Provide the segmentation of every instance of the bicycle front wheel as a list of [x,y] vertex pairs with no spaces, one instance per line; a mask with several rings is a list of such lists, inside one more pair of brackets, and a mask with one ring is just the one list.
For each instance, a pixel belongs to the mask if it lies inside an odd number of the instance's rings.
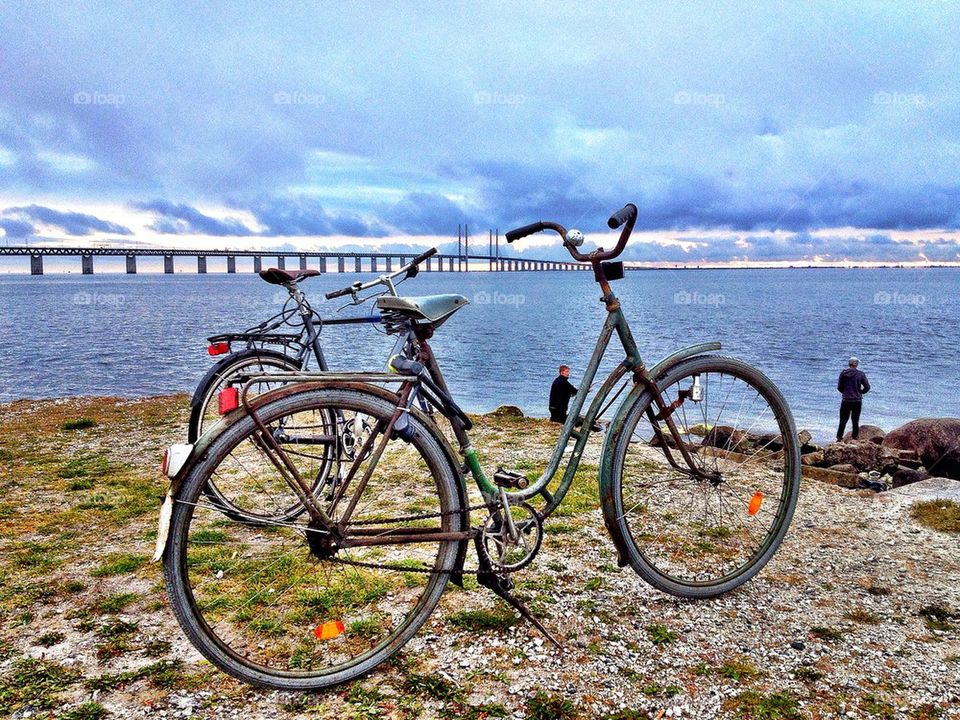
[[[222,467],[256,485],[268,480],[273,486],[289,467],[266,449],[262,432],[249,417],[234,423],[213,441],[203,459],[189,472],[175,499],[165,563],[166,586],[178,621],[199,651],[220,669],[248,683],[286,690],[315,689],[354,679],[391,656],[411,638],[434,609],[454,567],[465,523],[456,488],[456,479],[438,438],[411,414],[407,441],[383,436],[395,407],[385,398],[361,391],[326,387],[309,389],[268,403],[258,413],[268,429],[301,425],[300,415],[337,414],[354,428],[367,428],[341,492],[320,502],[337,525],[337,534],[319,530],[306,516],[295,522],[269,520],[255,525],[228,517],[203,492]],[[286,457],[306,479],[316,470],[309,449],[286,447]],[[290,499],[276,498],[281,507]]]
[[[606,523],[630,565],[646,581],[661,590],[681,597],[704,598],[723,594],[750,580],[773,557],[787,530],[799,495],[800,459],[797,434],[791,412],[783,396],[767,377],[744,362],[719,356],[701,356],[680,363],[657,380],[665,405],[677,404],[671,416],[680,434],[680,444],[672,437],[648,393],[630,410],[616,443],[611,472],[611,492],[605,493],[604,514]],[[686,452],[697,472],[683,459],[682,449]]]

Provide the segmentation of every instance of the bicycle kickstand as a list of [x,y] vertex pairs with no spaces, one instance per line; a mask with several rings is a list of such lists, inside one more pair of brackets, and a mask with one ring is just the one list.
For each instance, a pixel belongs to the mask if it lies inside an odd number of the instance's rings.
[[477,573],[478,584],[491,590],[509,604],[527,620],[559,650],[564,650],[563,646],[530,611],[521,600],[511,593],[515,583],[507,576],[494,572],[484,551],[479,537],[475,537],[474,541],[477,546],[477,553],[479,561],[479,569]]

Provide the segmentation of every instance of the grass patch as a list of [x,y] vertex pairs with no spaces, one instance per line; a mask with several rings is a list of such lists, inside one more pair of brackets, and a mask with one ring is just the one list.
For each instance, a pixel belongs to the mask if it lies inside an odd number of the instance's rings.
[[824,673],[823,673],[815,668],[807,666],[801,666],[794,669],[793,673],[796,678],[804,682],[815,682],[824,678]]
[[911,517],[925,527],[942,532],[953,533],[960,533],[960,503],[947,500],[929,500],[915,503],[911,509]]
[[94,427],[97,425],[96,421],[88,417],[82,417],[65,421],[61,426],[61,430],[68,431],[86,429]]
[[724,709],[735,711],[738,717],[749,718],[755,720],[798,720],[801,716],[798,710],[796,698],[786,691],[764,694],[753,691],[747,691],[735,697],[725,700],[723,704]]
[[843,615],[846,619],[863,624],[875,625],[880,624],[881,618],[874,613],[864,608],[858,608],[847,612]]
[[109,471],[109,463],[105,457],[88,454],[89,455],[82,455],[69,461],[62,466],[57,473],[60,478],[68,479],[81,478],[98,477],[106,475]]
[[63,666],[57,663],[34,659],[23,659],[17,661],[0,679],[0,714],[8,717],[17,711],[26,707],[36,710],[47,710],[58,706],[58,694],[80,680],[81,674],[79,670]]
[[858,709],[866,713],[872,717],[879,717],[885,720],[894,720],[896,716],[896,711],[893,705],[887,701],[875,695],[867,695],[861,699],[858,705]]
[[101,614],[110,614],[119,612],[132,603],[141,597],[135,593],[118,593],[99,600],[94,604],[95,611]]
[[755,679],[761,675],[760,671],[746,658],[736,658],[725,662],[717,669],[717,674],[728,679],[736,681]]
[[182,663],[178,660],[174,661],[170,660],[153,663],[136,669],[118,673],[107,674],[88,679],[85,684],[88,690],[95,691],[109,691],[121,688],[143,679],[148,678],[155,687],[164,688],[170,688],[174,686],[179,678],[179,673]]
[[842,630],[825,626],[815,626],[810,629],[810,635],[818,639],[831,642],[837,642],[843,640],[844,636],[844,632]]
[[538,689],[535,695],[528,699],[525,710],[525,720],[568,720],[579,716],[577,709],[570,700],[558,695],[548,694]]
[[143,555],[127,553],[111,554],[100,566],[92,571],[91,574],[96,577],[101,577],[119,575],[133,572],[141,568],[147,564],[148,558]]
[[659,623],[648,626],[646,629],[648,637],[653,644],[658,646],[671,644],[677,640],[678,636],[675,632],[671,631],[666,625]]
[[59,643],[65,639],[65,635],[63,632],[55,631],[44,633],[37,637],[34,644],[44,647],[50,647]]
[[517,616],[512,611],[499,607],[494,609],[459,610],[446,617],[449,622],[460,629],[477,631],[494,630],[504,630],[518,623]]
[[925,624],[928,630],[948,632],[956,630],[956,626],[949,621],[960,619],[960,613],[951,610],[944,606],[936,604],[931,604],[920,608],[917,614],[924,619]]
[[100,704],[94,701],[87,701],[80,705],[65,712],[59,716],[59,720],[101,720],[109,715],[107,710]]

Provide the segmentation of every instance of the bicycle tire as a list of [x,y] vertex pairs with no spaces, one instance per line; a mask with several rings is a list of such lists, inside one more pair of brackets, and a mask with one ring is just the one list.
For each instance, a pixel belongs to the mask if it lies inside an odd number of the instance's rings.
[[[633,432],[652,406],[652,397],[646,392],[640,395],[632,408],[627,411],[625,422],[614,444],[614,454],[609,477],[600,479],[604,489],[601,493],[605,523],[626,562],[648,583],[661,591],[684,598],[701,599],[719,596],[744,584],[754,577],[778,550],[788,529],[797,503],[801,473],[799,443],[794,421],[787,402],[776,386],[760,371],[741,361],[723,356],[708,355],[688,359],[667,370],[656,382],[662,390],[694,375],[714,372],[729,375],[745,382],[769,403],[782,439],[782,488],[776,513],[758,548],[751,553],[747,561],[725,576],[705,581],[685,580],[665,571],[649,558],[650,552],[644,552],[643,545],[647,538],[640,522],[631,523],[624,499],[624,473],[627,452],[632,442],[637,443]],[[639,513],[649,512],[649,506],[641,506]]]
[[[235,650],[213,631],[197,604],[190,578],[191,522],[211,472],[222,458],[254,431],[254,421],[245,418],[228,428],[212,442],[204,456],[188,474],[176,496],[164,564],[165,581],[171,605],[180,625],[198,651],[213,664],[232,676],[253,685],[287,691],[315,690],[358,678],[389,658],[411,639],[434,610],[448,581],[465,540],[438,540],[434,571],[424,576],[426,585],[413,608],[383,641],[350,662],[317,672],[268,667]],[[442,449],[442,443],[424,423],[411,414],[409,443],[428,469],[436,490],[436,500],[443,514],[439,522],[445,530],[459,531],[465,530],[455,477]],[[285,414],[334,405],[381,419],[390,417],[395,407],[382,397],[354,389],[315,388],[274,400],[261,408],[259,414],[264,422],[269,422]]]

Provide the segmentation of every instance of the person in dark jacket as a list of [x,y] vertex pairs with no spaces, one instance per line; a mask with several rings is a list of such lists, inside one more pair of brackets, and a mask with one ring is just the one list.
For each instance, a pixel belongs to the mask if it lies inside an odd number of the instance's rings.
[[553,381],[550,392],[549,399],[550,420],[561,424],[566,421],[569,403],[570,398],[576,395],[578,389],[572,385],[569,380],[570,368],[566,365],[559,365],[559,376]]
[[858,369],[859,361],[857,357],[851,357],[848,362],[848,368],[841,372],[838,381],[837,390],[843,394],[840,407],[840,420],[837,435],[837,441],[842,440],[848,419],[852,420],[852,439],[858,439],[859,433],[859,421],[861,413],[863,395],[870,391],[870,385],[864,372]]

